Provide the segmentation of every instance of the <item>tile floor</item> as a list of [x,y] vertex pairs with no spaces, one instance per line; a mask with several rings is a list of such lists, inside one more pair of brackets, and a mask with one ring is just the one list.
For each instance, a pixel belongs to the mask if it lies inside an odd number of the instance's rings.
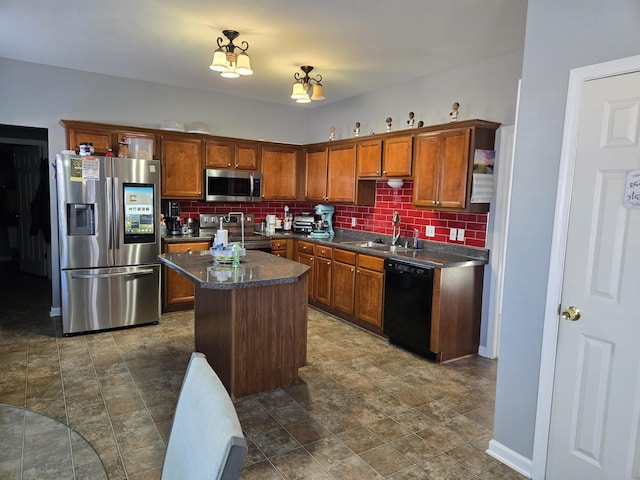
[[[496,362],[477,357],[439,366],[389,345],[382,340],[310,307],[308,333],[308,365],[300,370],[300,382],[294,386],[236,400],[236,407],[250,447],[241,478],[266,480],[393,479],[458,480],[521,479],[525,478],[485,454],[492,430]],[[49,318],[50,288],[48,281],[33,277],[2,273],[0,285],[5,297],[0,306],[0,402],[24,407],[41,412],[67,423],[88,439],[99,453],[111,479],[159,479],[164,450],[180,385],[193,345],[193,321],[191,311],[164,315],[159,325],[70,337],[62,337],[60,319]]]

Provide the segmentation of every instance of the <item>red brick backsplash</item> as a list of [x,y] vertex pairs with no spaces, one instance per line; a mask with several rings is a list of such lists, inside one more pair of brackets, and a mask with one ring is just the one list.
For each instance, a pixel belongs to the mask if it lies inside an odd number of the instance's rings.
[[[398,211],[400,219],[401,236],[413,238],[414,228],[418,229],[420,239],[485,248],[488,213],[461,213],[418,210],[412,206],[413,181],[406,181],[400,189],[391,189],[385,181],[377,181],[375,206],[371,207],[346,205],[335,205],[334,226],[340,228],[392,235],[392,225],[391,220],[393,212]],[[254,204],[212,203],[197,201],[181,201],[181,218],[196,216],[200,213],[227,213],[231,211],[241,211],[247,214],[253,214],[256,221],[264,219],[267,214],[275,214],[279,217],[283,216],[285,204],[289,206],[291,212],[295,215],[305,212],[313,214],[316,202],[295,202],[273,201]],[[465,240],[461,242],[449,240],[449,228],[465,229]],[[428,224],[435,226],[435,237],[426,237],[425,228]],[[351,226],[351,218],[356,218],[356,227]]]

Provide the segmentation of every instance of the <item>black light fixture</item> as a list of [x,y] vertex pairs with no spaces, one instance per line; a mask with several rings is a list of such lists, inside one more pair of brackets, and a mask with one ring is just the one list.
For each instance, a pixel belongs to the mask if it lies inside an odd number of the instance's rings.
[[240,76],[246,76],[254,74],[250,64],[249,56],[246,53],[250,45],[244,40],[239,47],[232,42],[239,36],[239,32],[232,30],[223,30],[223,35],[229,40],[229,44],[223,45],[224,39],[219,36],[217,40],[218,48],[214,53],[212,62],[209,68],[215,71],[220,72],[222,77],[229,78],[237,78]]
[[[297,81],[293,84],[293,88],[291,98],[294,99],[298,103],[308,103],[312,101],[324,100],[325,98],[323,90],[322,77],[320,74],[316,74],[315,77],[310,77],[309,74],[314,68],[313,66],[301,66],[300,69],[304,72],[305,76],[301,76],[298,72],[294,73],[294,79]],[[310,90],[313,93],[310,95]]]

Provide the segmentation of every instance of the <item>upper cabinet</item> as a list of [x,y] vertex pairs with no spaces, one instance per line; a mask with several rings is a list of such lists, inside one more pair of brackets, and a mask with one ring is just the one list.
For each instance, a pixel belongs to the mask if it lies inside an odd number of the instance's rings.
[[359,179],[392,178],[407,178],[412,176],[412,155],[413,135],[403,135],[382,139],[381,138],[364,140],[357,143],[357,175]]
[[294,147],[266,145],[262,147],[261,155],[262,171],[262,194],[263,200],[302,200],[302,187],[304,180],[304,166],[301,160],[300,148]]
[[306,200],[325,202],[351,204],[356,202],[356,143],[337,144],[320,148],[311,148],[306,151],[306,185],[305,196]]
[[[490,204],[474,204],[470,202],[472,182],[473,164],[475,149],[494,150],[495,131],[499,125],[491,122],[474,121],[466,121],[442,130],[418,134],[415,138],[413,159],[414,179],[413,204],[417,207],[446,210],[458,211],[487,212]],[[468,128],[454,128],[463,126],[468,124]]]
[[203,181],[203,145],[200,139],[181,136],[163,136],[161,143],[162,156],[161,160],[162,192],[162,197],[182,199],[201,199],[203,195],[202,185]]
[[256,171],[259,170],[260,158],[260,151],[259,144],[248,142],[240,142],[233,140],[218,139],[214,140],[205,140],[205,167],[213,169],[232,169]]

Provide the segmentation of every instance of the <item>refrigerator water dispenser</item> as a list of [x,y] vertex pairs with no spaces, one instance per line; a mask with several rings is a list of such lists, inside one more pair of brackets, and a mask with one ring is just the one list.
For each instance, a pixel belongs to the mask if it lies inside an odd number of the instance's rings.
[[68,223],[67,228],[67,232],[69,236],[78,235],[86,236],[89,235],[95,235],[95,225],[94,204],[82,204],[77,203],[73,204],[67,204],[67,219]]

